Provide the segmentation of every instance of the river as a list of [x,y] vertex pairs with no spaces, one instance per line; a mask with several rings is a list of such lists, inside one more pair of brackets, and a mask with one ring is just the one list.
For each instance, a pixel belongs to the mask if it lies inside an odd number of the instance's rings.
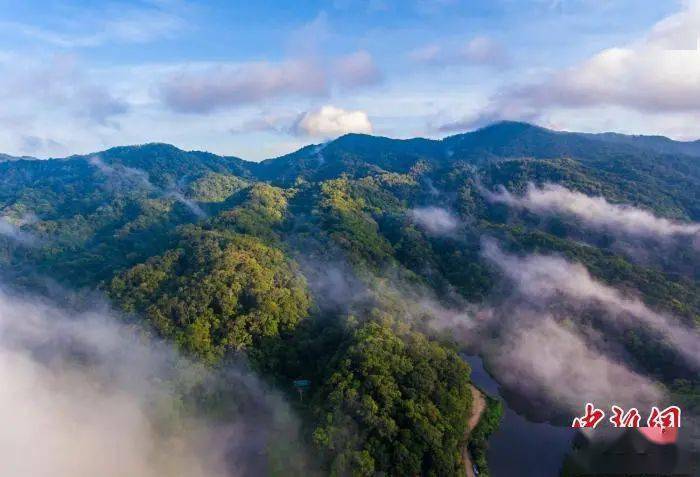
[[555,426],[548,423],[533,422],[513,411],[500,395],[498,383],[485,370],[481,358],[477,356],[462,356],[472,369],[472,382],[491,396],[500,398],[504,405],[504,417],[498,429],[489,440],[488,463],[491,475],[495,477],[511,477],[517,475],[526,475],[530,477],[550,477],[558,475],[564,458],[571,448],[571,442],[575,434],[573,428]]

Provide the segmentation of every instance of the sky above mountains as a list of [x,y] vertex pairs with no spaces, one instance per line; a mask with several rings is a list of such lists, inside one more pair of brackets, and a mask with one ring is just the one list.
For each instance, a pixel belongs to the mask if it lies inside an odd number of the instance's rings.
[[16,155],[55,156],[99,150],[116,145],[157,141],[255,160],[280,155],[310,142],[318,143],[347,132],[363,132],[398,137],[438,137],[469,130],[500,119],[525,120],[556,129],[661,134],[680,139],[700,138],[700,0],[438,0],[214,1],[154,0],[111,2],[85,1],[0,1],[0,151]]

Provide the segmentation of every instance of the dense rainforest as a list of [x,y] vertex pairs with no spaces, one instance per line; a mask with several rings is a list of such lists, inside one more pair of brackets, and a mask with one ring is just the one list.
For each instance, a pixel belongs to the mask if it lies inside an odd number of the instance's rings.
[[[471,413],[470,370],[461,353],[482,353],[498,379],[500,318],[521,305],[522,296],[513,297],[512,270],[499,267],[484,249],[493,244],[511,261],[549,255],[584,268],[591,281],[626,298],[613,295],[627,320],[605,320],[602,300],[582,306],[556,294],[545,310],[567,329],[606,335],[606,351],[680,402],[689,415],[700,412],[700,382],[696,366],[665,333],[673,325],[697,333],[700,322],[700,237],[695,226],[700,217],[700,151],[666,139],[554,132],[527,124],[506,122],[441,140],[401,140],[353,134],[258,163],[160,144],[115,148],[91,155],[45,160],[0,160],[0,267],[16,286],[47,288],[47,278],[75,290],[101,289],[127,320],[142,324],[147,332],[173,341],[182,351],[214,367],[243,355],[260,375],[287,394],[304,421],[304,436],[317,451],[321,468],[333,475],[464,475],[463,449],[468,443],[467,422]],[[672,324],[654,328],[655,318],[629,326],[639,309]],[[642,233],[626,218],[631,215],[657,224]],[[472,448],[483,448],[488,437],[482,427],[472,434]],[[571,414],[554,399],[553,420]],[[543,206],[543,199],[556,192],[564,195]],[[298,396],[298,381],[306,382],[302,400]],[[670,230],[660,234],[659,223]]]

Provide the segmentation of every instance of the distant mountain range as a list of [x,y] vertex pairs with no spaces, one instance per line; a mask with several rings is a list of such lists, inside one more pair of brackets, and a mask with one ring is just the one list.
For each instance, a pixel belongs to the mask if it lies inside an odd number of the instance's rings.
[[[669,200],[668,190],[693,190],[700,182],[700,142],[680,142],[658,136],[627,136],[613,133],[593,134],[555,131],[525,123],[515,122],[500,122],[475,131],[435,140],[419,138],[401,140],[361,134],[348,134],[324,144],[310,145],[286,155],[257,162],[199,151],[184,151],[172,145],[159,143],[111,148],[101,152],[40,161],[4,156],[0,160],[0,174],[9,163],[15,165],[6,172],[42,174],[65,178],[68,172],[78,181],[84,180],[83,175],[93,170],[95,158],[109,167],[118,166],[137,170],[158,187],[177,188],[207,173],[223,173],[254,181],[266,181],[278,186],[289,187],[302,182],[317,182],[344,176],[356,178],[385,173],[409,173],[417,168],[430,169],[432,175],[451,174],[455,168],[478,167],[511,159],[562,160],[570,159],[587,170],[580,173],[614,174],[621,180],[633,181],[658,199]],[[696,220],[700,217],[700,200],[685,193],[676,197],[684,201],[684,214]]]
[[18,157],[12,156],[5,154],[0,153],[0,162],[7,162],[21,160],[37,160],[36,158],[29,156],[24,156]]
[[[556,131],[522,122],[502,121],[471,132],[450,136],[440,140],[417,138],[403,140],[362,134],[347,134],[327,143],[310,145],[289,154],[257,162],[250,161],[230,156],[222,156],[196,151],[186,152],[210,159],[218,157],[227,162],[237,163],[251,174],[276,179],[302,169],[323,170],[325,174],[333,175],[333,170],[343,169],[342,165],[325,163],[327,158],[338,160],[347,167],[360,165],[356,162],[364,156],[373,156],[372,164],[385,168],[398,169],[411,163],[411,158],[418,157],[438,161],[453,159],[480,160],[491,158],[524,157],[557,157],[568,156],[583,159],[602,153],[628,153],[640,150],[672,155],[700,156],[700,141],[678,141],[662,136],[628,135],[610,132],[600,133],[587,133]],[[120,154],[130,155],[131,150],[143,152],[168,151],[176,154],[185,152],[173,146],[162,143],[117,147],[92,154],[64,158],[71,159],[95,155],[110,157]],[[16,157],[0,153],[0,161],[33,160],[37,159],[30,156]],[[383,154],[379,157],[375,156],[377,151]]]
[[626,144],[638,147],[651,149],[661,153],[676,154],[684,154],[694,156],[700,156],[700,140],[692,141],[676,141],[663,136],[626,135],[615,133],[601,133],[599,134],[590,134],[589,136],[597,139],[619,144]]

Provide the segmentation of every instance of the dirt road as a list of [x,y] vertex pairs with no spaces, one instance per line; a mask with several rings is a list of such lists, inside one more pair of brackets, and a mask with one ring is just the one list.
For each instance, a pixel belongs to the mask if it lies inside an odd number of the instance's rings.
[[[483,394],[474,386],[470,384],[472,396],[472,413],[469,419],[468,424],[467,433],[470,433],[478,423],[486,407],[486,400]],[[465,464],[466,477],[475,477],[473,469],[473,464],[466,444],[463,450],[463,459]]]

